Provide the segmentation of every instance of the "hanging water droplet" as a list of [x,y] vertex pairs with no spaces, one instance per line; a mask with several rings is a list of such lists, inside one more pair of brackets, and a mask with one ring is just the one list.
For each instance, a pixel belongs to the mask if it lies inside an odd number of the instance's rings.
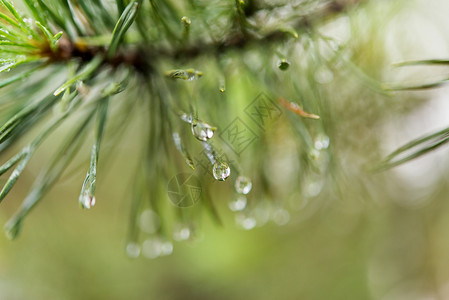
[[180,116],[180,117],[183,121],[189,123],[190,125],[193,121],[193,117],[192,114],[190,114],[182,113]]
[[169,255],[173,253],[173,245],[170,241],[166,241],[161,243],[160,248],[161,249],[160,254],[161,256],[165,256]]
[[160,220],[159,217],[153,210],[147,209],[140,214],[139,221],[139,226],[142,231],[149,234],[155,233],[159,228],[160,224]]
[[23,20],[27,25],[31,27],[33,24],[33,20],[29,18],[23,18]]
[[202,141],[206,141],[211,138],[212,138],[216,129],[216,128],[204,122],[197,120],[193,120],[192,124],[191,122],[191,127],[192,133],[198,140]]
[[252,183],[250,179],[248,177],[242,176],[238,176],[235,183],[235,188],[237,192],[238,193],[247,195],[251,190],[252,188]]
[[96,201],[94,196],[89,193],[89,190],[86,189],[80,196],[79,198],[79,202],[80,206],[84,209],[88,209],[92,208],[95,204]]
[[272,215],[272,219],[277,225],[281,226],[287,224],[290,219],[290,215],[288,211],[286,209],[282,208],[279,208],[275,210]]
[[140,255],[140,251],[141,251],[140,247],[137,243],[133,242],[129,242],[126,247],[126,251],[127,255],[131,258],[136,258]]
[[314,148],[310,150],[309,155],[309,156],[312,160],[317,161],[320,157],[320,152],[316,149]]
[[186,17],[188,16],[183,16],[181,19],[181,24],[182,22],[183,26],[188,28],[191,24],[191,22],[190,18]]
[[225,85],[225,81],[224,79],[220,79],[219,82],[219,91],[222,93],[224,93],[226,89]]
[[303,191],[303,195],[306,197],[315,197],[319,195],[324,185],[324,180],[313,180],[315,181],[310,181],[306,183],[304,188]]
[[323,150],[328,148],[330,143],[329,137],[323,134],[321,134],[317,136],[314,143],[314,146],[316,150]]
[[287,70],[289,68],[290,64],[290,62],[285,59],[281,59],[281,60],[278,65],[278,68],[283,71]]
[[234,200],[229,202],[229,204],[228,204],[231,211],[241,211],[245,209],[247,204],[247,200],[246,196],[242,195],[240,195]]
[[172,70],[167,72],[166,75],[167,76],[174,79],[179,79],[189,81],[196,80],[200,78],[203,74],[201,71],[193,69],[187,69],[185,70]]
[[236,221],[240,226],[246,230],[250,230],[254,228],[257,224],[256,220],[254,217],[248,216],[241,214],[243,215],[237,215],[236,217]]
[[231,170],[230,169],[229,165],[226,162],[216,161],[213,166],[213,175],[216,180],[223,181],[227,179],[230,175]]
[[155,258],[161,255],[162,250],[161,247],[161,241],[157,238],[152,238],[145,240],[142,245],[142,253],[145,257],[150,258]]
[[175,229],[173,234],[173,238],[177,241],[182,241],[190,239],[192,235],[192,230],[187,225],[179,224]]

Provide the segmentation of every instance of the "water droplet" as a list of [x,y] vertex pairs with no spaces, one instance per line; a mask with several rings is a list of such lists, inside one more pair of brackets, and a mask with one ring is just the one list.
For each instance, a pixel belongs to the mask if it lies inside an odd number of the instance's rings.
[[216,180],[223,181],[227,179],[230,175],[231,171],[229,166],[226,162],[216,161],[213,166],[213,175]]
[[96,201],[94,196],[90,194],[88,190],[87,189],[80,195],[79,200],[79,202],[80,206],[84,209],[89,209],[93,207],[95,205]]
[[330,143],[329,137],[323,134],[321,134],[317,136],[314,143],[314,146],[316,150],[323,150],[328,148]]
[[139,226],[142,231],[149,234],[155,233],[159,228],[160,224],[160,220],[159,217],[153,210],[147,209],[140,214],[139,221]]
[[192,230],[187,225],[179,224],[175,229],[173,234],[173,238],[177,241],[182,241],[190,239],[192,235]]
[[174,79],[179,79],[189,81],[196,80],[200,78],[203,74],[202,72],[194,69],[188,69],[184,70],[175,70],[169,71],[166,73],[166,77],[167,76]]
[[157,238],[151,238],[146,240],[145,240],[142,245],[142,253],[145,257],[150,258],[155,258],[161,255],[162,250],[161,247],[162,246],[161,241]]
[[242,227],[246,230],[250,230],[254,228],[257,224],[256,219],[250,216],[248,216],[241,214],[243,215],[237,215],[236,218],[236,222]]
[[164,241],[166,242],[162,242],[160,246],[161,251],[160,254],[161,256],[165,256],[169,255],[173,253],[173,244],[169,241]]
[[247,204],[247,200],[246,196],[242,195],[240,195],[234,200],[229,202],[229,207],[231,211],[241,211],[245,209]]
[[[83,183],[78,201],[82,209],[89,209],[94,206],[96,202],[94,194],[95,193],[96,171],[96,170],[95,163],[88,172]],[[96,151],[95,145],[94,145],[92,153]]]
[[186,17],[188,16],[183,16],[181,19],[181,21],[184,26],[185,27],[189,27],[191,25],[191,21],[190,18]]
[[304,189],[303,194],[306,197],[314,197],[319,195],[324,185],[324,180],[319,180],[315,181],[311,181],[306,184]]
[[15,60],[11,60],[13,61],[10,61],[1,66],[0,67],[0,72],[9,72],[13,66],[17,63]]
[[28,18],[23,18],[23,20],[28,26],[32,26],[33,24],[33,23],[32,19]]
[[220,92],[223,93],[224,93],[226,89],[225,88],[224,86],[221,86],[219,89]]
[[141,251],[140,247],[137,243],[133,242],[129,242],[126,247],[126,251],[127,255],[131,258],[136,258],[140,255],[140,251]]
[[216,128],[204,122],[198,120],[194,120],[191,124],[191,129],[193,134],[198,140],[202,141],[206,141],[211,138],[212,138],[216,129]]
[[186,122],[190,124],[193,122],[193,116],[190,114],[182,113],[180,116],[181,119]]
[[287,210],[282,208],[279,208],[275,210],[272,215],[272,219],[277,225],[281,226],[287,224],[290,219],[290,215],[288,211]]
[[251,190],[252,188],[252,183],[250,179],[248,177],[242,176],[238,176],[235,183],[235,188],[237,192],[238,193],[247,195]]
[[320,157],[320,152],[318,150],[314,148],[315,149],[311,149],[309,153],[309,156],[312,160],[317,161]]
[[278,65],[278,68],[283,71],[287,70],[289,68],[290,64],[290,62],[285,59],[281,59],[281,60]]

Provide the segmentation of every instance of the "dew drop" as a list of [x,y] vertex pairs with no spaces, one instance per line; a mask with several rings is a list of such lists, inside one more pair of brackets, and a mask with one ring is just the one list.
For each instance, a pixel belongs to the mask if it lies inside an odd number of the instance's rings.
[[191,21],[190,18],[186,17],[188,16],[183,16],[181,19],[181,24],[182,22],[183,26],[188,27],[191,25]]
[[303,195],[306,197],[315,197],[319,195],[324,185],[324,181],[322,180],[318,180],[314,181],[311,181],[306,184],[304,189],[303,191]]
[[234,200],[229,202],[229,204],[228,204],[231,211],[241,211],[245,209],[247,205],[247,200],[246,196],[242,195],[240,195]]
[[137,258],[140,254],[141,250],[139,245],[138,244],[134,242],[129,242],[126,247],[126,251],[127,255],[131,258]]
[[281,60],[278,65],[278,68],[283,71],[287,70],[289,68],[290,64],[290,62],[285,59],[281,59]]
[[201,71],[193,69],[187,69],[185,70],[175,70],[169,71],[165,74],[169,77],[175,79],[179,79],[189,81],[191,81],[199,79],[203,74]]
[[193,122],[193,118],[191,114],[188,114],[184,113],[180,115],[180,118],[184,121],[190,124]]
[[192,236],[192,231],[190,227],[189,229],[189,226],[181,224],[179,224],[175,229],[173,234],[173,238],[177,241],[182,241],[190,239]]
[[95,205],[96,201],[94,196],[90,194],[88,190],[86,190],[80,195],[79,202],[80,206],[84,209],[89,209],[93,207]]
[[161,255],[162,251],[162,245],[161,241],[157,238],[152,238],[145,240],[142,245],[142,253],[145,257],[150,258],[155,258]]
[[227,179],[230,175],[231,171],[229,166],[226,162],[216,161],[213,166],[213,175],[216,180],[223,181]]
[[28,18],[23,18],[23,20],[28,26],[32,26],[33,24],[33,23],[32,19]]
[[314,149],[311,149],[309,153],[309,157],[314,161],[317,161],[320,157],[320,153],[317,149],[313,148]]
[[242,176],[238,176],[235,183],[235,188],[237,192],[237,193],[246,195],[247,194],[251,191],[252,187],[252,183],[250,179],[248,177]]
[[173,244],[169,241],[164,241],[166,242],[162,242],[160,246],[160,254],[161,256],[165,256],[169,255],[173,253]]
[[328,148],[330,143],[329,137],[323,134],[321,134],[317,136],[314,143],[314,146],[316,150],[323,150]]
[[198,140],[203,141],[207,141],[207,140],[212,138],[216,129],[216,128],[204,122],[200,121],[195,121],[195,120],[191,123],[191,127],[192,133]]
[[142,231],[149,234],[155,233],[159,228],[160,224],[160,220],[159,217],[153,210],[147,209],[140,214],[139,221],[139,226]]
[[250,230],[254,228],[257,224],[256,219],[250,216],[240,215],[238,216],[236,216],[236,221],[242,228],[246,230]]

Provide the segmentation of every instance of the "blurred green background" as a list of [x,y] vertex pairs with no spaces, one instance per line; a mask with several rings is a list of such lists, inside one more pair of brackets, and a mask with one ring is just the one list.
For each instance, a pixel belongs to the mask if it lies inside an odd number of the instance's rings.
[[[422,92],[402,92],[380,95],[349,74],[337,74],[322,88],[332,102],[332,125],[331,148],[336,158],[334,181],[339,188],[324,190],[321,195],[290,211],[290,221],[281,227],[270,220],[266,225],[247,231],[234,224],[233,217],[226,209],[226,193],[215,192],[213,196],[224,222],[224,226],[217,226],[206,213],[202,215],[199,238],[191,242],[174,242],[173,255],[155,259],[127,258],[125,240],[128,223],[132,167],[139,162],[122,159],[125,154],[134,153],[139,144],[131,134],[121,141],[118,154],[102,161],[107,174],[98,183],[97,206],[89,211],[80,210],[76,200],[85,169],[73,167],[28,217],[22,235],[14,242],[0,236],[0,299],[305,299],[449,299],[449,247],[448,150],[442,149],[390,171],[375,173],[367,172],[367,167],[407,141],[448,125],[448,88]],[[444,77],[448,70],[444,68],[393,68],[392,63],[411,59],[447,58],[449,50],[448,12],[449,4],[443,0],[417,1],[374,1],[351,14],[351,21],[346,17],[338,18],[324,25],[321,30],[325,33],[340,38],[354,48],[353,62],[371,76],[385,82],[419,82]],[[24,197],[52,146],[50,141],[38,153],[16,187],[0,206],[0,223],[4,224]],[[227,88],[232,91],[232,81]]]

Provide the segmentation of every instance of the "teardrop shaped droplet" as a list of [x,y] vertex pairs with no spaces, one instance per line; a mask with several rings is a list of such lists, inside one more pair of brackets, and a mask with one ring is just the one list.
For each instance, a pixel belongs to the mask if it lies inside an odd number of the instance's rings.
[[196,80],[200,78],[203,74],[201,71],[193,69],[188,69],[184,70],[175,70],[169,71],[166,73],[166,77],[167,76],[174,79],[179,79],[189,81]]
[[140,215],[139,220],[139,226],[142,231],[148,234],[152,234],[154,233],[159,229],[160,225],[160,219],[158,215],[152,210],[148,209],[143,211]]
[[247,205],[247,200],[246,196],[242,195],[240,195],[234,200],[229,202],[229,204],[228,204],[231,211],[241,211],[245,209]]
[[330,144],[330,142],[329,137],[323,134],[321,134],[316,137],[314,144],[315,149],[319,150],[323,150],[328,148]]
[[188,240],[192,237],[193,233],[191,228],[189,226],[182,224],[178,224],[174,230],[173,234],[173,238],[177,241],[181,241]]
[[184,15],[181,19],[181,24],[182,22],[183,26],[187,28],[190,27],[191,23],[191,19],[189,17],[185,16]]
[[173,244],[169,241],[164,241],[166,242],[162,242],[160,246],[161,251],[160,252],[160,256],[167,256],[172,254],[173,252]]
[[246,195],[247,194],[251,191],[252,187],[252,183],[250,179],[248,177],[242,176],[238,176],[235,183],[235,188],[237,192],[237,193]]
[[278,67],[279,69],[283,71],[287,70],[289,67],[290,66],[290,62],[285,59],[283,59],[279,62]]
[[94,196],[91,194],[90,194],[88,190],[86,190],[80,195],[79,202],[80,206],[84,209],[88,209],[92,208],[95,204],[96,201]]
[[204,122],[200,121],[195,121],[195,120],[191,123],[191,127],[192,133],[198,140],[202,141],[206,141],[211,138],[212,138],[216,129],[216,128]]
[[320,151],[318,151],[318,150],[314,148],[309,151],[309,155],[310,159],[314,160],[312,161],[317,161],[320,157]]
[[241,215],[236,215],[236,223],[246,230],[250,230],[254,228],[257,224],[257,222],[255,218],[251,216],[243,215],[245,214],[239,214]]
[[133,242],[129,242],[126,247],[126,251],[127,255],[131,258],[136,258],[140,255],[140,251],[141,251],[140,247],[137,243]]
[[145,240],[142,245],[142,253],[145,257],[150,258],[155,258],[161,255],[162,250],[161,248],[162,244],[159,238],[152,238]]
[[223,181],[227,179],[230,175],[231,171],[229,166],[226,162],[216,161],[213,166],[213,175],[216,180]]

